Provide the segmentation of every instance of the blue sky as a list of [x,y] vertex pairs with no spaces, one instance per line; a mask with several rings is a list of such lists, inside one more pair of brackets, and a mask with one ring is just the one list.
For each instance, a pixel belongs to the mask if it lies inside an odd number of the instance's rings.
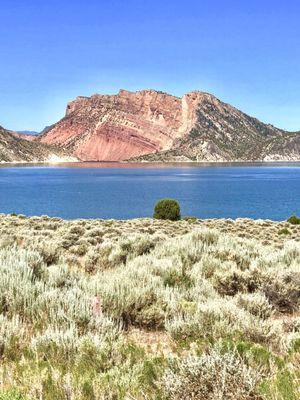
[[289,130],[300,130],[300,1],[257,0],[240,1],[142,0],[59,0],[1,0],[0,49],[0,125],[17,130],[41,130],[44,126],[55,122],[64,115],[66,103],[79,95],[90,95],[94,93],[115,93],[121,88],[132,90],[152,88],[179,95],[195,89],[210,92],[223,100],[264,121]]

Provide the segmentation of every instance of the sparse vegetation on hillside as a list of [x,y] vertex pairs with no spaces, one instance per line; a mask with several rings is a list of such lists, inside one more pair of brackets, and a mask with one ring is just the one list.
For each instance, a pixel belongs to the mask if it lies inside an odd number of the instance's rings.
[[12,163],[17,162],[45,162],[58,159],[70,161],[75,161],[76,157],[73,156],[68,152],[62,148],[40,143],[36,141],[30,141],[25,138],[21,137],[22,135],[17,136],[16,133],[8,131],[0,126],[0,162],[8,162]]
[[[67,400],[146,399],[177,400],[181,399],[210,400],[294,400],[300,397],[300,271],[299,226],[267,221],[236,220],[195,220],[168,221],[145,219],[128,221],[92,220],[65,221],[57,218],[0,215],[0,400]],[[290,235],[279,233],[288,227]]]
[[132,158],[130,161],[137,162],[220,162],[239,161],[243,162],[248,161],[290,161],[299,159],[300,143],[300,137],[299,132],[289,133],[270,125],[267,125],[252,117],[208,94],[204,94],[196,112],[197,117],[194,125],[191,130],[181,137],[177,137],[171,148],[161,151]]

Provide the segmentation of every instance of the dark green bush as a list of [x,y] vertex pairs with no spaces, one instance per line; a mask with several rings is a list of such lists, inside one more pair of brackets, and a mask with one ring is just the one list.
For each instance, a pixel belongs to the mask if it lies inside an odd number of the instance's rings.
[[299,225],[300,223],[300,218],[295,215],[292,215],[292,216],[288,218],[287,222],[289,222],[291,224],[295,225]]
[[176,200],[172,199],[161,199],[163,200],[159,200],[155,206],[153,218],[158,219],[175,221],[180,220],[181,217],[180,212],[180,208],[179,204]]

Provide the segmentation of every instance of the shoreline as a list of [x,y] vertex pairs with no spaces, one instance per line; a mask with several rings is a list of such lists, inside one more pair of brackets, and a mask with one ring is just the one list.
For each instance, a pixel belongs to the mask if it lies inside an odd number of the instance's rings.
[[220,161],[169,161],[162,162],[154,161],[156,162],[146,161],[132,161],[134,162],[126,161],[92,161],[70,160],[65,160],[63,161],[16,161],[12,162],[10,161],[0,161],[0,167],[13,166],[30,166],[34,165],[41,166],[55,166],[75,164],[76,165],[101,164],[107,166],[133,166],[138,165],[143,166],[150,166],[154,165],[159,166],[168,166],[172,165],[180,167],[181,166],[242,166],[276,166],[285,165],[300,164],[300,160],[292,160],[256,161],[226,161],[228,162]]
[[199,223],[212,222],[224,222],[233,223],[237,222],[240,223],[245,222],[264,223],[264,222],[277,224],[286,223],[286,220],[274,220],[266,218],[265,219],[261,218],[238,217],[236,218],[201,218],[195,217],[183,216],[180,220],[176,221],[157,219],[150,217],[141,217],[120,219],[116,218],[76,218],[68,219],[61,217],[57,216],[41,215],[27,215],[19,213],[0,213],[0,217],[15,217],[23,219],[52,219],[65,221],[72,222],[84,221],[88,222],[92,221],[103,222],[114,222],[116,223],[133,222],[137,221],[142,222],[150,222],[152,221],[160,223],[169,223],[175,225],[179,223],[186,222],[195,222]]
[[55,161],[25,161],[27,162],[21,161],[13,161],[15,162],[7,161],[0,161],[0,166],[13,165],[30,165],[34,164],[41,165],[49,165],[64,164],[77,163],[81,163],[81,161],[79,160],[74,159],[74,160]]
[[112,222],[116,223],[133,222],[137,221],[142,222],[150,222],[167,223],[175,225],[185,222],[191,223],[192,222],[202,223],[209,222],[217,222],[240,223],[246,222],[261,223],[265,223],[263,222],[278,224],[287,223],[287,220],[274,220],[267,218],[258,218],[242,217],[232,218],[228,217],[212,218],[201,218],[190,216],[183,216],[180,220],[176,221],[159,219],[156,219],[152,217],[143,216],[139,217],[129,218],[120,219],[120,218],[81,218],[73,218],[69,219],[57,216],[41,215],[27,215],[20,213],[0,213],[0,217],[15,217],[23,219],[52,219],[65,221],[70,222],[86,221],[87,222],[93,221],[102,222]]

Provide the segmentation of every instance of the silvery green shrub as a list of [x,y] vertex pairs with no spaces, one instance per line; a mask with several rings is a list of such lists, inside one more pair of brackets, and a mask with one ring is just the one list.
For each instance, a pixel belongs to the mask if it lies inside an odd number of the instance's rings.
[[189,400],[193,399],[198,400],[255,400],[259,398],[258,385],[261,378],[259,371],[255,370],[248,366],[237,354],[231,353],[227,353],[223,354],[219,351],[215,349],[206,354],[198,357],[191,357],[181,360],[173,360],[170,367],[165,374],[162,383],[167,398],[171,400]]

